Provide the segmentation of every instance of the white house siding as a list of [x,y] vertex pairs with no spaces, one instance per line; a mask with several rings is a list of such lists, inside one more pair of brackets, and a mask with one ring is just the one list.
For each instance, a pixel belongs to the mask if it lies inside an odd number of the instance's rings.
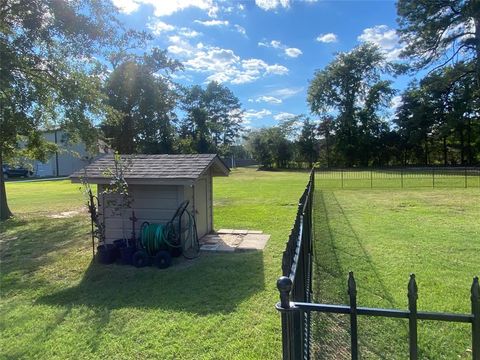
[[38,161],[34,161],[33,166],[33,171],[36,176],[67,176],[89,164],[89,155],[84,144],[66,144],[64,141],[64,133],[60,130],[56,131],[46,132],[43,135],[46,140],[59,145],[59,151],[51,156],[45,163]]

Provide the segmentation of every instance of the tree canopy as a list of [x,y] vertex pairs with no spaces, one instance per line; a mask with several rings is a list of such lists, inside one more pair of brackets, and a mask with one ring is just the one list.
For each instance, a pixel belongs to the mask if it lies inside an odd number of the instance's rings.
[[106,102],[114,111],[109,113],[101,125],[104,135],[112,147],[121,154],[144,153],[167,153],[172,151],[174,146],[174,127],[173,123],[176,119],[175,108],[178,96],[172,85],[170,73],[182,68],[181,63],[167,58],[166,51],[155,48],[150,53],[139,56],[128,56],[114,68],[108,77],[105,84]]
[[385,127],[384,120],[377,114],[383,107],[387,106],[394,93],[390,80],[382,80],[381,75],[390,67],[380,49],[374,44],[366,43],[347,53],[341,53],[323,69],[316,72],[314,77],[309,86],[307,100],[313,113],[323,116],[329,113],[335,113],[333,124],[336,136],[336,149],[347,165],[354,165],[360,163],[368,165],[369,158],[368,154],[362,158],[358,148],[371,149],[372,144],[381,134]]
[[205,89],[198,85],[183,88],[182,93],[181,108],[185,112],[185,116],[180,121],[179,131],[181,151],[188,151],[203,153],[211,151],[215,151],[222,154],[226,154],[230,145],[234,143],[235,139],[239,136],[242,129],[243,111],[239,99],[234,95],[232,91],[225,86],[214,81],[207,85]]
[[463,73],[476,73],[477,84],[480,88],[480,2],[476,0],[399,0],[397,4],[398,21],[399,27],[398,32],[406,46],[403,52],[404,56],[414,61],[410,64],[417,68],[421,68],[432,65],[440,67],[456,62],[458,58],[462,59],[466,65]]

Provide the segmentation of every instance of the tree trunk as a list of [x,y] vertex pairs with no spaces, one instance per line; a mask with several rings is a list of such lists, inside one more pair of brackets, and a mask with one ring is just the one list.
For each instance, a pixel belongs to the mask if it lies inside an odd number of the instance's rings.
[[477,12],[476,16],[474,17],[475,33],[475,47],[476,53],[475,68],[477,84],[477,87],[480,88],[480,13]]
[[5,184],[3,170],[3,158],[1,150],[0,152],[0,220],[5,220],[11,218],[13,215],[10,210],[8,206],[6,194]]
[[461,165],[464,165],[465,163],[465,149],[464,132],[462,127],[460,130],[460,145]]
[[446,136],[443,136],[443,149],[444,165],[446,166],[448,165],[447,150],[447,145]]
[[473,158],[471,142],[471,130],[472,132],[471,125],[471,119],[470,115],[468,119],[467,134],[467,151],[468,165],[470,165],[470,167],[473,163]]
[[425,160],[425,165],[428,165],[429,163],[429,150],[428,141],[428,137],[426,137],[425,140],[425,155],[424,162]]

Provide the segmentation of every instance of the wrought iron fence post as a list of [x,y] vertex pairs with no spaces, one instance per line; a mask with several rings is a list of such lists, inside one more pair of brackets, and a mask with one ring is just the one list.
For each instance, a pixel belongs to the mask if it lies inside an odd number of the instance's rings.
[[466,166],[464,170],[464,174],[465,182],[464,187],[467,188],[467,167]]
[[343,169],[341,169],[341,186],[343,189],[344,185],[344,178]]
[[356,299],[357,294],[356,283],[354,277],[353,272],[349,272],[348,283],[348,292],[350,303],[350,319],[351,341],[351,360],[358,360],[358,346],[357,323],[357,297]]
[[480,360],[480,292],[479,281],[478,277],[474,277],[471,289],[471,303],[473,319],[472,324],[472,360]]
[[401,168],[401,186],[402,190],[404,186],[403,175],[403,168]]
[[432,187],[435,188],[435,168],[432,168]]
[[370,170],[370,183],[372,189],[373,187],[373,170]]
[[295,360],[303,358],[302,343],[302,329],[300,328],[301,320],[300,318],[301,314],[301,310],[290,304],[290,293],[293,287],[293,283],[289,277],[283,276],[277,280],[277,287],[280,293],[280,302],[276,304],[276,309],[281,312],[283,360]]
[[409,320],[409,344],[410,360],[417,360],[418,356],[417,331],[417,308],[418,290],[414,274],[411,274],[408,286],[408,298]]

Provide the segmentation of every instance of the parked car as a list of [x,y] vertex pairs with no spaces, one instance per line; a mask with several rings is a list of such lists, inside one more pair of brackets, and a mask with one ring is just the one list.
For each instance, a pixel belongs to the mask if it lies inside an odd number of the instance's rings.
[[3,172],[4,178],[5,180],[11,177],[29,177],[33,175],[32,171],[29,170],[22,167],[14,167],[16,168],[10,167],[11,166],[4,164],[6,165],[2,165]]

